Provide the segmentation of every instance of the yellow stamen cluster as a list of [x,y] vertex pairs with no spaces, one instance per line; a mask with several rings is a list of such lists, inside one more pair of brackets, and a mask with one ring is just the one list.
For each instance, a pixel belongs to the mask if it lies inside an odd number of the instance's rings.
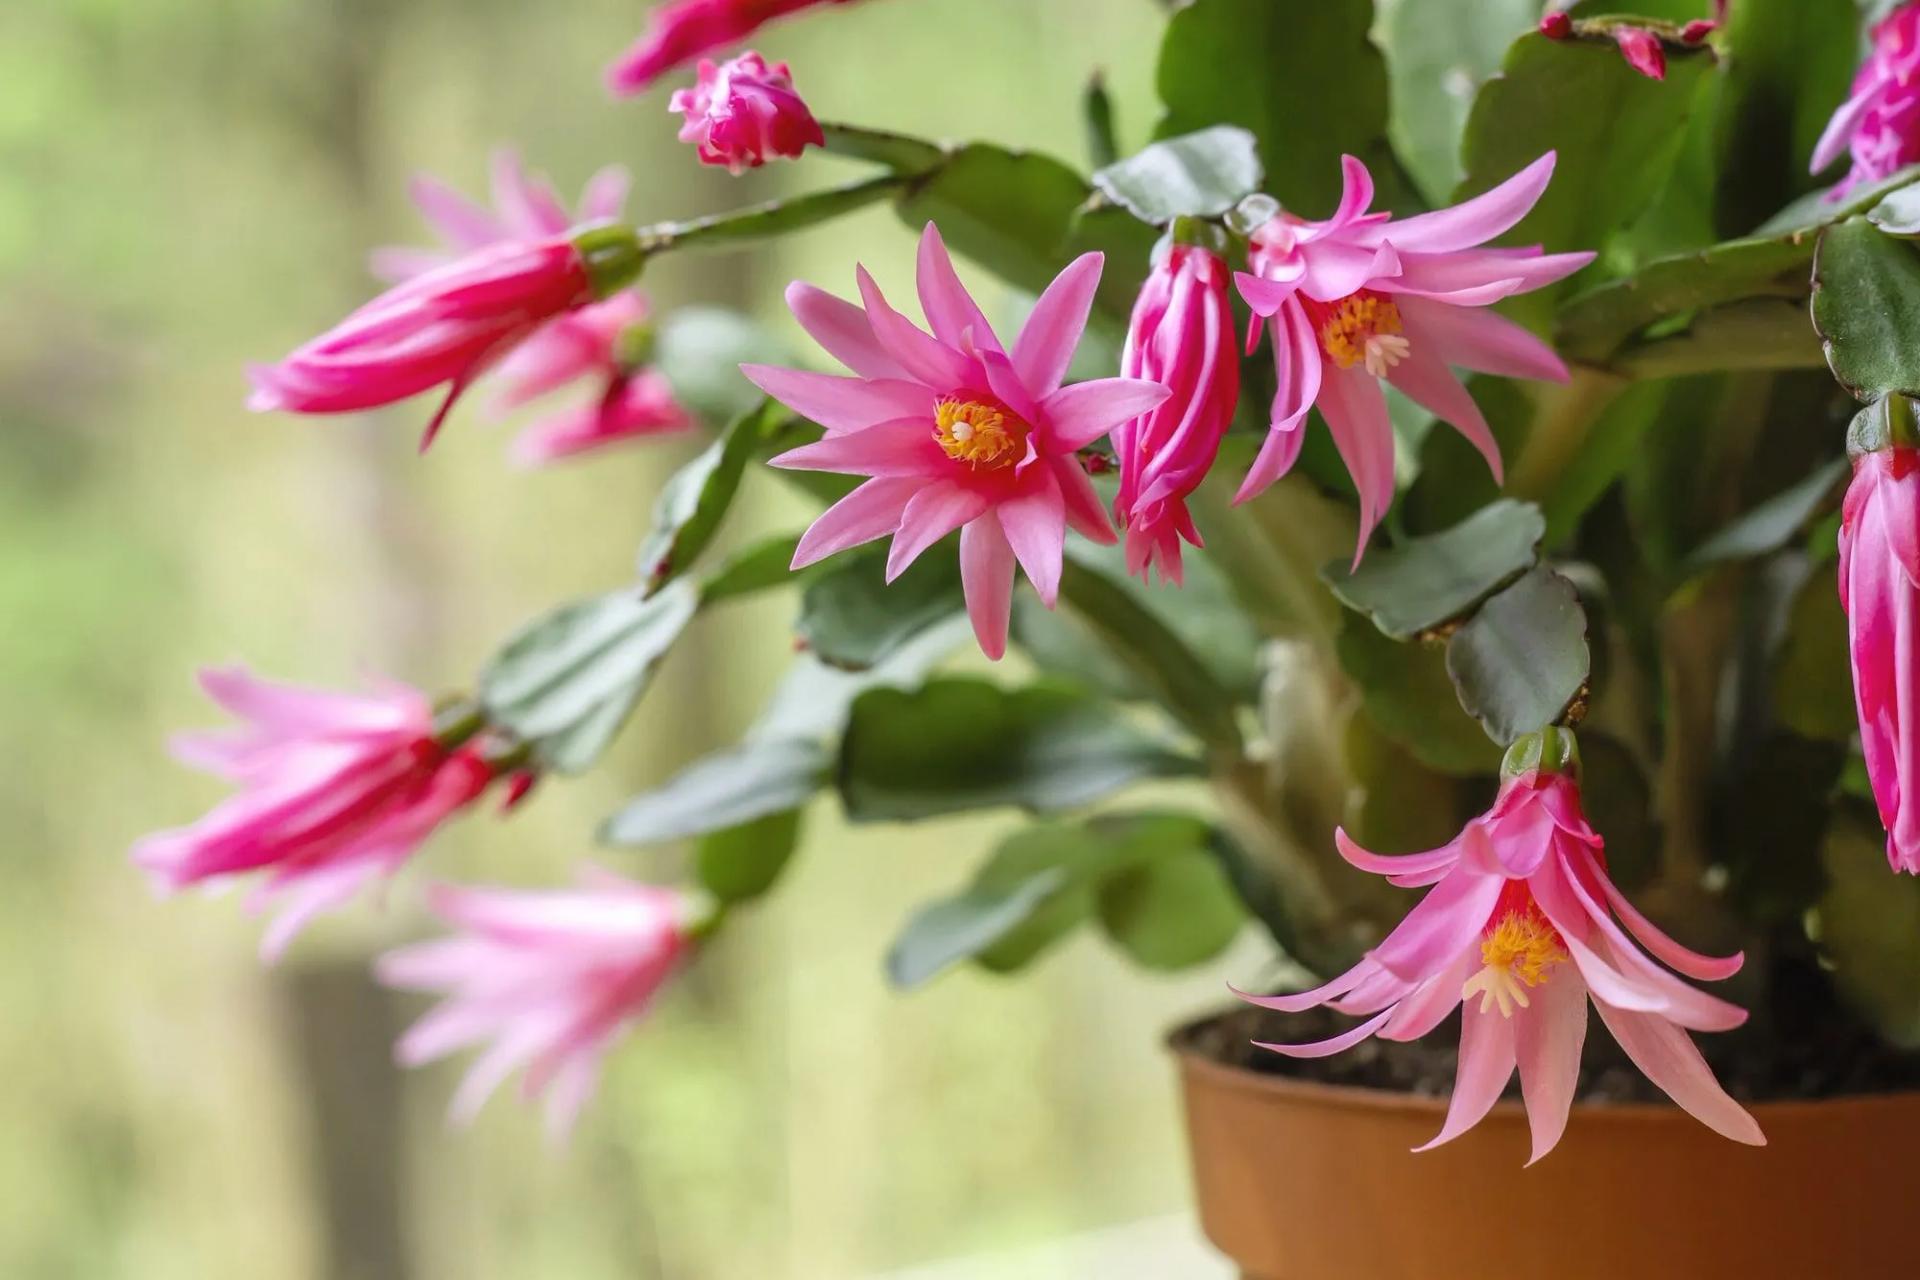
[[1553,967],[1569,958],[1558,932],[1531,903],[1523,909],[1509,910],[1487,934],[1480,948],[1484,967],[1468,979],[1463,988],[1463,1000],[1480,995],[1482,1014],[1497,1004],[1502,1017],[1511,1017],[1514,1007],[1529,1008],[1527,989],[1545,984]]
[[936,409],[935,439],[949,457],[966,463],[976,470],[995,470],[1016,464],[1025,453],[1029,428],[1025,422],[1003,408],[989,403],[948,399],[940,401]]
[[1344,370],[1363,363],[1368,372],[1376,377],[1384,375],[1408,356],[1412,346],[1403,333],[1403,322],[1398,308],[1389,297],[1367,291],[1362,291],[1329,306],[1318,331],[1324,350],[1336,366]]

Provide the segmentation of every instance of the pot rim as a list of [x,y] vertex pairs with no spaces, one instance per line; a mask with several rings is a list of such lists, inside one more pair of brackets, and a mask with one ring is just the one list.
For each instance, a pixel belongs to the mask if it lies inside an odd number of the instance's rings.
[[[1197,1029],[1223,1015],[1226,1009],[1181,1023],[1168,1032],[1163,1041],[1186,1075],[1201,1078],[1223,1090],[1346,1110],[1405,1113],[1439,1117],[1448,1109],[1449,1097],[1414,1094],[1403,1090],[1328,1083],[1307,1078],[1264,1072],[1214,1059],[1191,1043]],[[1742,1101],[1759,1118],[1789,1119],[1793,1117],[1831,1115],[1836,1108],[1884,1105],[1912,1106],[1920,1103],[1920,1090],[1890,1090],[1828,1097]],[[1664,1124],[1685,1113],[1673,1102],[1618,1102],[1577,1099],[1573,1108],[1577,1112],[1606,1115],[1611,1122]],[[1504,1099],[1496,1104],[1489,1116],[1512,1120],[1523,1118],[1526,1110],[1519,1100]]]

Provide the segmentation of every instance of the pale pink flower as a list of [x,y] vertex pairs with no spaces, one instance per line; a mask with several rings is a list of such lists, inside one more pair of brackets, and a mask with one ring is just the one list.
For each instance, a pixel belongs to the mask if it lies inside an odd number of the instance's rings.
[[1421,1151],[1451,1140],[1479,1122],[1499,1098],[1517,1066],[1532,1134],[1532,1161],[1554,1148],[1568,1123],[1585,1035],[1588,1001],[1635,1065],[1688,1112],[1724,1137],[1760,1146],[1765,1140],[1753,1118],[1723,1091],[1686,1031],[1729,1031],[1746,1020],[1746,1011],[1697,990],[1651,960],[1641,947],[1681,974],[1700,980],[1723,980],[1739,970],[1742,957],[1710,958],[1682,947],[1640,914],[1608,878],[1602,842],[1583,817],[1577,783],[1569,774],[1534,771],[1508,777],[1492,810],[1470,823],[1455,841],[1434,851],[1399,857],[1373,855],[1335,833],[1345,860],[1402,887],[1434,886],[1385,940],[1349,971],[1317,989],[1292,996],[1245,998],[1266,1007],[1295,1013],[1321,1004],[1367,1020],[1343,1034],[1315,1044],[1261,1046],[1298,1059],[1332,1055],[1375,1035],[1398,1042],[1421,1038],[1461,1005],[1463,1022],[1456,1082],[1443,1130]]
[[450,1104],[453,1120],[466,1124],[511,1072],[526,1067],[522,1093],[528,1101],[545,1095],[548,1133],[557,1138],[568,1130],[596,1086],[603,1057],[621,1033],[642,1015],[688,951],[695,908],[684,894],[595,872],[576,890],[533,892],[440,885],[429,890],[429,905],[457,934],[390,952],[375,963],[378,980],[392,987],[447,993],[447,998],[408,1030],[396,1046],[397,1060],[414,1067],[491,1040],[467,1073]]
[[1871,52],[1855,78],[1850,96],[1834,114],[1814,149],[1809,171],[1819,173],[1850,149],[1853,167],[1829,195],[1835,200],[1862,183],[1877,182],[1920,160],[1920,3],[1906,3],[1873,27]]
[[274,959],[305,923],[398,869],[440,824],[475,800],[488,787],[493,771],[472,748],[449,749],[434,738],[432,709],[422,695],[402,686],[385,686],[366,696],[334,693],[263,682],[242,669],[207,669],[199,677],[210,698],[247,724],[232,732],[180,735],[172,745],[180,760],[232,780],[241,789],[191,826],[146,837],[134,846],[133,857],[163,892],[260,871],[267,877],[254,894],[256,907],[282,899],[285,907],[264,936],[262,954]]
[[1087,321],[1104,259],[1096,252],[1077,258],[1044,291],[1010,350],[1003,348],[980,309],[960,283],[937,229],[928,223],[919,246],[918,291],[931,335],[891,307],[863,267],[856,272],[863,308],[796,281],[786,298],[803,329],[854,373],[851,377],[756,365],[742,366],[748,378],[773,398],[826,429],[826,438],[775,457],[774,466],[865,476],[869,479],[819,517],[800,540],[792,566],[797,569],[848,548],[892,534],[886,577],[896,578],[930,545],[957,529],[965,599],[982,650],[997,660],[1005,649],[1016,560],[1049,608],[1057,599],[1066,526],[1104,544],[1115,540],[1102,506],[1076,456],[1077,451],[1167,398],[1165,387],[1136,379],[1116,378],[1061,385]]
[[1630,67],[1642,75],[1657,81],[1664,80],[1666,73],[1666,60],[1664,47],[1659,37],[1649,29],[1628,25],[1614,27],[1613,37],[1623,57]]
[[1327,221],[1311,222],[1283,212],[1254,234],[1249,273],[1235,277],[1256,318],[1249,346],[1257,342],[1262,319],[1271,335],[1278,383],[1269,438],[1239,492],[1241,501],[1260,493],[1291,468],[1300,450],[1307,411],[1317,404],[1358,490],[1361,516],[1356,560],[1395,496],[1394,437],[1381,387],[1382,378],[1459,431],[1484,455],[1497,480],[1501,474],[1500,452],[1483,415],[1449,366],[1507,376],[1565,381],[1567,369],[1550,347],[1521,326],[1485,308],[1496,301],[1558,281],[1592,261],[1593,253],[1543,254],[1540,248],[1481,248],[1524,218],[1546,189],[1556,159],[1550,152],[1507,181],[1459,205],[1395,221],[1388,212],[1368,213],[1374,187],[1366,167],[1354,157],[1344,157],[1344,191],[1338,209]]
[[544,417],[527,428],[514,440],[513,457],[524,466],[541,466],[615,445],[688,431],[695,423],[677,401],[665,377],[650,369],[612,379],[602,397]]
[[685,121],[678,135],[682,141],[695,143],[702,163],[725,166],[734,175],[763,164],[768,156],[796,158],[807,145],[824,146],[824,132],[795,88],[787,63],[768,65],[758,53],[749,51],[721,65],[701,59],[696,87],[674,92],[668,110],[682,114]]
[[1854,477],[1846,495],[1839,539],[1839,591],[1848,619],[1853,676],[1863,754],[1882,821],[1888,832],[1887,854],[1894,869],[1920,874],[1920,729],[1911,718],[1920,714],[1920,521],[1920,449],[1895,447],[1860,454],[1855,461]]
[[607,84],[614,94],[625,96],[642,92],[661,76],[704,55],[741,43],[767,22],[829,3],[846,3],[850,0],[670,0],[652,9],[645,32],[608,71]]
[[1229,269],[1220,257],[1203,247],[1176,243],[1150,274],[1135,303],[1122,359],[1121,374],[1168,386],[1171,396],[1156,408],[1116,427],[1111,437],[1121,474],[1114,516],[1126,530],[1126,559],[1129,571],[1146,577],[1156,565],[1163,577],[1178,584],[1182,579],[1181,538],[1197,547],[1204,545],[1184,501],[1206,476],[1239,402],[1239,366],[1229,294]]

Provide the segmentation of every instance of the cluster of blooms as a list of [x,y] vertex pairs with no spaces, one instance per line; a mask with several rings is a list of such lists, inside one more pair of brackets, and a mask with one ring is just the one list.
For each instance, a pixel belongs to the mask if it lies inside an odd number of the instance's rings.
[[[1015,339],[1005,344],[961,281],[934,224],[920,236],[916,284],[925,327],[895,309],[862,267],[856,304],[799,281],[786,294],[795,318],[847,374],[751,365],[742,371],[762,391],[824,429],[823,438],[774,458],[774,465],[862,477],[798,542],[794,568],[884,537],[889,581],[956,530],[966,606],[982,651],[997,660],[1006,647],[1016,565],[1049,607],[1059,593],[1067,529],[1106,544],[1124,529],[1129,570],[1180,581],[1182,544],[1203,545],[1187,502],[1213,466],[1241,399],[1233,291],[1250,312],[1246,353],[1268,337],[1277,384],[1264,443],[1237,496],[1252,499],[1291,469],[1317,407],[1360,496],[1356,564],[1396,494],[1385,382],[1462,433],[1500,478],[1500,447],[1455,370],[1564,381],[1567,367],[1543,340],[1488,308],[1579,271],[1594,255],[1486,246],[1519,225],[1547,189],[1556,159],[1550,152],[1479,197],[1406,219],[1375,211],[1369,170],[1348,156],[1338,208],[1319,222],[1281,211],[1247,236],[1246,272],[1232,273],[1213,229],[1177,224],[1134,304],[1119,377],[1067,382],[1104,267],[1099,253],[1077,258],[1043,291]],[[1762,1142],[1754,1120],[1722,1091],[1686,1033],[1737,1027],[1745,1013],[1680,981],[1727,979],[1741,963],[1689,952],[1642,917],[1610,881],[1602,840],[1584,820],[1571,739],[1550,729],[1516,744],[1494,807],[1443,848],[1406,857],[1379,857],[1335,836],[1349,863],[1429,893],[1359,965],[1313,992],[1249,1000],[1282,1011],[1325,1005],[1367,1021],[1321,1044],[1267,1046],[1298,1057],[1332,1054],[1370,1036],[1414,1040],[1465,1004],[1458,1081],[1440,1143],[1484,1117],[1517,1067],[1539,1158],[1558,1142],[1570,1108],[1591,1003],[1628,1056],[1681,1105],[1728,1138]],[[254,371],[254,406],[320,414],[362,409],[447,386],[428,440],[466,386],[496,367],[507,407],[583,381],[596,393],[583,407],[535,424],[516,451],[537,462],[690,425],[663,379],[644,365],[648,306],[632,286],[646,248],[618,219],[628,183],[616,169],[595,177],[575,214],[510,155],[495,160],[493,212],[423,178],[413,195],[447,250],[381,250],[374,266],[395,287],[276,365]],[[276,956],[305,921],[397,871],[441,824],[476,804],[514,759],[475,716],[442,730],[425,698],[401,687],[357,697],[274,686],[237,671],[208,671],[203,684],[246,728],[180,740],[178,754],[241,788],[193,826],[142,840],[134,856],[164,890],[262,873],[257,900],[286,902],[263,947]],[[400,1044],[402,1060],[420,1063],[492,1037],[454,1104],[466,1116],[516,1068],[563,1129],[592,1089],[601,1055],[679,966],[704,926],[689,896],[596,873],[577,891],[543,893],[437,888],[431,906],[462,934],[385,957],[379,972],[391,984],[453,993]],[[1841,528],[1841,594],[1849,615],[1862,742],[1896,867],[1920,873],[1920,760],[1912,656],[1920,642],[1920,451],[1911,431],[1860,453]],[[738,172],[825,139],[782,65],[750,52],[699,73],[671,102],[703,161]],[[1819,168],[1851,143],[1856,164],[1843,187],[1882,175],[1920,149],[1920,96],[1907,91],[1920,51],[1920,5],[1907,5],[1875,29],[1876,50],[1814,157]],[[679,0],[656,11],[653,28],[613,75],[624,92],[817,0]],[[1111,508],[1098,497],[1081,455],[1106,438],[1120,467]],[[1660,53],[1621,28],[1614,36],[1635,66],[1658,77]],[[508,780],[509,804],[532,782],[524,772]],[[1548,15],[1548,35],[1570,34],[1566,15]]]

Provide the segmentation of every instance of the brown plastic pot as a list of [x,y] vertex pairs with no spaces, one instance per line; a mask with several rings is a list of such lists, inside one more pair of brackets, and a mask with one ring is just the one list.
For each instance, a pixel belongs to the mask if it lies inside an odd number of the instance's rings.
[[1913,1167],[1920,1158],[1920,1092],[1758,1105],[1752,1109],[1770,1140],[1764,1149],[1723,1141],[1674,1106],[1578,1104],[1560,1146],[1531,1169],[1524,1111],[1504,1101],[1476,1129],[1431,1153],[1410,1154],[1440,1130],[1445,1101],[1266,1075],[1213,1061],[1192,1049],[1189,1027],[1171,1038],[1180,1063],[1201,1225],[1210,1240],[1238,1264],[1246,1280],[1484,1280],[1502,1276],[1584,1280],[1897,1280],[1920,1275]]

